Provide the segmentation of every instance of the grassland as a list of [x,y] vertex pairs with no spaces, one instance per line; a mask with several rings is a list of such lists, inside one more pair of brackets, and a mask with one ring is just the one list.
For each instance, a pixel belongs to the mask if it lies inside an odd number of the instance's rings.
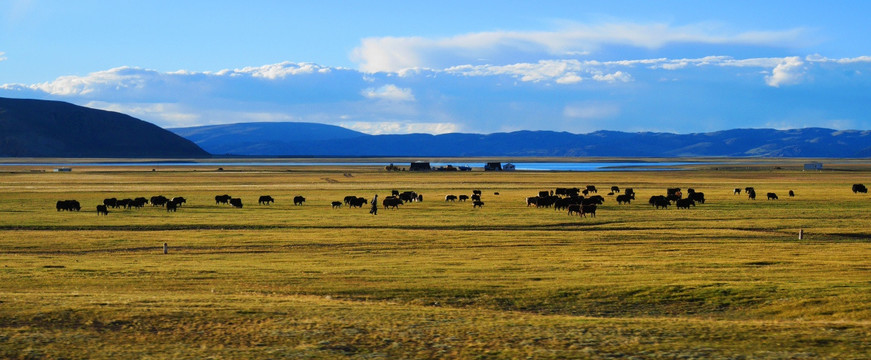
[[[72,173],[32,173],[27,166],[2,168],[0,183],[0,358],[524,358],[871,358],[871,196],[850,192],[851,183],[871,183],[870,170],[846,164],[840,171],[804,172],[788,167],[698,167],[691,171],[564,173],[391,173],[369,167],[237,167],[218,172],[197,167],[129,168],[76,167]],[[640,201],[620,206],[609,195],[594,218],[569,217],[562,211],[526,207],[525,198],[547,188],[588,185],[634,187]],[[369,216],[368,209],[332,209],[329,204],[348,195],[385,197],[391,189],[416,190],[425,200]],[[189,201],[175,214],[148,206],[139,210],[114,210],[107,216],[97,216],[93,207],[107,197],[159,196],[185,196]],[[688,210],[654,210],[645,199],[665,192],[665,187],[691,187],[706,194],[707,203]],[[484,208],[441,201],[448,194],[470,194],[472,189],[483,189]],[[214,204],[213,196],[226,193],[244,199],[242,210]],[[83,212],[56,212],[53,204],[62,198],[81,201]],[[731,190],[753,185],[762,196],[753,202]],[[274,206],[256,205],[258,195],[276,197]],[[295,194],[308,198],[302,207],[291,204]],[[777,192],[781,200],[765,201],[765,192]]]

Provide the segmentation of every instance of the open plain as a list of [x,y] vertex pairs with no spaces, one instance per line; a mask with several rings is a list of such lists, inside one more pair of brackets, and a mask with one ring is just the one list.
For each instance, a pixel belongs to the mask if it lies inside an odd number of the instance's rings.
[[[685,358],[858,359],[871,358],[871,196],[850,191],[853,183],[871,184],[871,170],[851,164],[827,166],[825,171],[801,171],[800,165],[780,166],[774,163],[752,167],[701,166],[684,171],[590,172],[390,172],[374,167],[227,167],[223,171],[202,167],[75,167],[71,173],[34,172],[26,165],[4,167],[0,173],[0,358],[541,358]],[[605,200],[594,217],[569,216],[565,211],[527,206],[526,199],[542,190],[595,185]],[[368,208],[331,207],[348,195],[384,198],[392,189],[417,191],[424,199],[370,215]],[[146,204],[142,209],[111,209],[105,217],[94,210],[106,198],[149,197],[159,195],[188,199],[175,213]],[[646,200],[673,187],[704,192],[707,202],[688,209],[654,209]],[[613,186],[635,189],[637,200],[619,206],[607,190]],[[446,194],[468,195],[480,188],[484,205],[443,201]],[[242,209],[215,203],[214,197],[225,193],[244,201]],[[68,199],[80,201],[82,211],[56,211],[55,202]],[[760,194],[755,201],[732,191],[749,185]],[[260,195],[272,195],[275,204],[258,205]],[[307,201],[297,207],[291,199],[299,194]],[[768,192],[778,193],[779,200],[765,200]]]

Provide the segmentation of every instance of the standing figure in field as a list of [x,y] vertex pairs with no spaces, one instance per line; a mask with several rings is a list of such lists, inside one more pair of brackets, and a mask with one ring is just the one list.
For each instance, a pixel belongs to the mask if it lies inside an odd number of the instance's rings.
[[377,201],[378,195],[376,194],[373,199],[371,203],[370,214],[377,215],[377,208],[378,210]]

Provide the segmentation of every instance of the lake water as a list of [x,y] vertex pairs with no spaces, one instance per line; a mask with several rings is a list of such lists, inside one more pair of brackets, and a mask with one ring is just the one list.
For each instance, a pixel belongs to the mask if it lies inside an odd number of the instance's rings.
[[[175,166],[218,167],[241,166],[285,166],[289,167],[300,166],[388,166],[390,162],[260,162],[256,161],[244,162],[205,162],[180,161],[176,162],[99,162],[77,163],[0,163],[0,166],[36,166],[67,167],[74,168],[78,166],[104,166],[108,167],[119,166],[135,166],[152,167]],[[701,165],[714,163],[696,162],[519,162],[513,163],[518,171],[651,171],[680,170],[679,166],[688,165]],[[449,165],[457,167],[462,166],[472,167],[474,171],[482,171],[483,163],[431,163],[432,168],[443,167]],[[408,168],[408,163],[394,163],[397,167]]]

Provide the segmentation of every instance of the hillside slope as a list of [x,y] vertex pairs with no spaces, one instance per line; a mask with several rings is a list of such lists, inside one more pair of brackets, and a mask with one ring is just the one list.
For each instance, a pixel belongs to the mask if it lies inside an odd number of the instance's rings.
[[323,142],[327,144],[331,142],[368,135],[338,126],[314,123],[280,122],[256,122],[179,128],[170,128],[169,130],[192,141],[212,154],[255,155],[283,155],[306,154],[311,145],[299,145],[314,142]]
[[192,142],[150,123],[119,113],[88,108],[57,101],[0,98],[0,157],[90,157],[135,158],[151,157],[156,158],[197,158],[211,156]]

